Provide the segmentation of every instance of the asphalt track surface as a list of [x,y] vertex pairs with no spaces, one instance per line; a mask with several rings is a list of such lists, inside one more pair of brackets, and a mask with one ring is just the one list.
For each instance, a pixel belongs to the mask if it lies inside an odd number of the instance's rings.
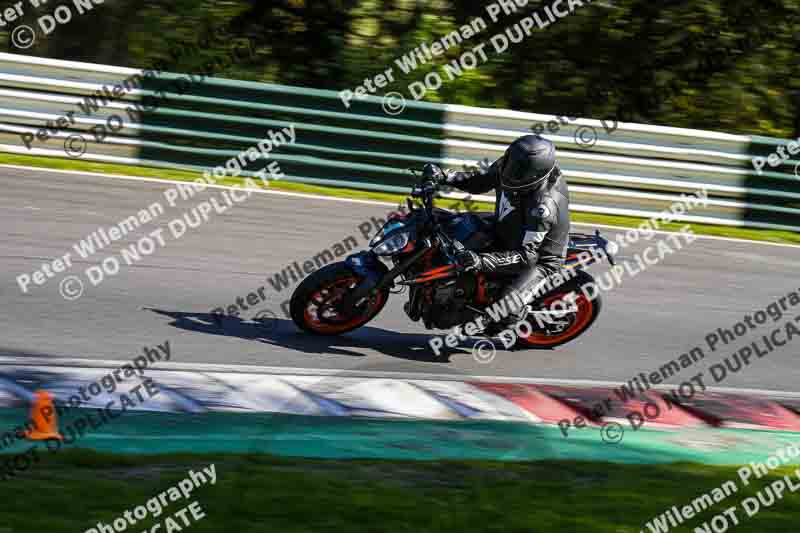
[[[380,316],[361,330],[336,338],[317,338],[300,333],[280,311],[280,303],[288,298],[293,287],[276,292],[266,280],[294,261],[302,262],[352,235],[362,249],[367,243],[358,226],[389,211],[385,206],[257,193],[176,240],[169,233],[166,223],[221,190],[211,189],[183,202],[136,232],[138,236],[163,226],[166,245],[93,288],[82,271],[137,240],[130,235],[86,260],[74,260],[74,268],[23,294],[15,278],[71,250],[73,244],[101,226],[108,228],[156,201],[167,207],[163,192],[170,184],[0,167],[0,254],[3,266],[0,282],[0,356],[42,357],[42,364],[55,357],[126,360],[141,352],[142,346],[171,341],[174,362],[231,364],[343,370],[359,370],[624,382],[640,372],[650,372],[704,342],[705,336],[719,327],[730,327],[738,320],[798,287],[800,248],[701,239],[604,295],[604,311],[591,331],[575,342],[550,351],[499,351],[493,362],[485,365],[472,358],[470,342],[438,359],[429,347],[430,332],[407,319],[401,308],[407,295],[394,295]],[[799,378],[796,347],[790,344],[731,376],[720,387],[796,391]],[[210,309],[231,304],[264,285],[267,299],[219,326],[210,319]],[[677,384],[761,335],[753,333],[670,380]],[[67,301],[59,294],[59,280],[69,273],[83,278],[86,288],[79,300]],[[267,327],[249,319],[266,309],[280,317]],[[645,247],[637,243],[626,256]]]

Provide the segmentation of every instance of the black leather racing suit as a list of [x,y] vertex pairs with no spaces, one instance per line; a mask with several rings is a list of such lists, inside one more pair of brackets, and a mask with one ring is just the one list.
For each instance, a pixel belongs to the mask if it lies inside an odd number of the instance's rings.
[[480,254],[482,271],[517,274],[516,278],[503,296],[507,296],[516,290],[526,305],[541,295],[540,291],[547,288],[546,278],[561,269],[565,257],[570,228],[568,191],[566,181],[559,168],[538,190],[509,194],[501,189],[499,172],[502,162],[502,157],[485,171],[459,172],[451,174],[448,183],[459,189],[472,194],[486,193],[492,189],[496,189],[495,222],[495,246],[499,251]]

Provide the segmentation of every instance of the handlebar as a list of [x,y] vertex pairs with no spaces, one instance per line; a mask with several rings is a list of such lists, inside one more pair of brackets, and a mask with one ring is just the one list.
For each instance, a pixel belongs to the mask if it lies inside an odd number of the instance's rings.
[[434,163],[428,163],[420,170],[411,168],[409,170],[416,176],[422,177],[419,182],[413,186],[411,193],[412,197],[424,198],[432,197],[446,182],[447,177],[442,167]]
[[[436,194],[447,182],[447,175],[439,164],[428,163],[421,169],[408,169],[416,176],[421,178],[418,183],[413,186],[410,196],[421,199],[430,224],[434,238],[438,240],[444,253],[453,264],[458,264],[456,256],[457,251],[463,250],[463,245],[452,239],[440,230],[438,223],[433,215],[433,201]],[[459,273],[463,267],[459,265]],[[409,199],[409,208],[412,203]]]

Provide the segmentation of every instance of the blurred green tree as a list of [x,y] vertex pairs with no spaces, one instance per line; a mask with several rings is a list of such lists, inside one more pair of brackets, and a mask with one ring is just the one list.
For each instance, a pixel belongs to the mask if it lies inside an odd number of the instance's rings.
[[[800,135],[800,84],[795,75],[800,43],[800,0],[666,0],[656,3],[643,0],[605,0],[591,3],[497,55],[488,44],[488,62],[451,81],[446,75],[442,87],[425,95],[425,100],[559,114],[787,137]],[[351,89],[393,65],[397,77],[391,89],[408,94],[407,86],[435,70],[442,75],[444,65],[532,13],[532,6],[491,22],[483,4],[468,0],[231,0],[119,0],[105,3],[53,31],[28,50],[16,50],[10,42],[10,26],[0,33],[5,51],[63,59],[144,67],[158,58],[169,62],[173,43],[199,40],[207,28],[224,26],[230,38],[213,42],[194,57],[183,56],[169,66],[172,71],[192,71],[208,60],[228,54],[233,46],[247,39],[256,53],[240,63],[228,64],[217,76],[341,90]],[[393,61],[423,43],[435,41],[480,16],[489,27],[431,63],[405,75]],[[28,5],[24,22],[35,27],[37,18],[53,11],[58,4],[47,3],[35,9]]]

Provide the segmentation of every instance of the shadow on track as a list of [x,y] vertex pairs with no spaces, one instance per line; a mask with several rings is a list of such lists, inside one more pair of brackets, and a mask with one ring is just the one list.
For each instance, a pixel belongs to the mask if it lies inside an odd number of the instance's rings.
[[281,347],[309,354],[323,355],[343,355],[364,358],[366,354],[347,348],[362,348],[376,351],[394,358],[424,362],[441,363],[450,363],[450,355],[457,354],[471,355],[469,350],[462,351],[444,352],[439,356],[435,355],[428,343],[432,335],[400,333],[369,326],[364,326],[351,333],[338,336],[316,336],[299,331],[291,321],[270,316],[261,320],[253,319],[245,319],[228,315],[222,316],[209,313],[202,313],[170,311],[152,308],[143,308],[155,313],[172,318],[171,326],[185,330],[215,335],[235,337]]

